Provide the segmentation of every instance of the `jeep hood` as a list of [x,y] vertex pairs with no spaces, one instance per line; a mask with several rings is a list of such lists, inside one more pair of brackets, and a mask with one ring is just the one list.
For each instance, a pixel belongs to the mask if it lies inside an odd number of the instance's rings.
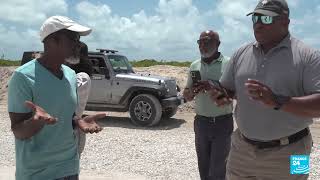
[[159,82],[159,80],[163,80],[165,81],[169,80],[173,80],[173,78],[160,76],[155,75],[151,75],[147,73],[139,74],[133,73],[129,73],[131,74],[117,74],[116,77],[117,78],[131,80],[142,80],[146,81]]

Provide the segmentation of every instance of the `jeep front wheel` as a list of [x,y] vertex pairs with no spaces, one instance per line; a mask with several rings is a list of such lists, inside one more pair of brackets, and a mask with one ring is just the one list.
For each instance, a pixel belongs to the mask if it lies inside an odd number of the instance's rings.
[[134,124],[142,126],[151,126],[155,125],[160,121],[162,113],[162,109],[161,105],[159,101],[155,96],[148,94],[142,94],[133,98],[133,99],[130,104],[129,109],[131,120]]

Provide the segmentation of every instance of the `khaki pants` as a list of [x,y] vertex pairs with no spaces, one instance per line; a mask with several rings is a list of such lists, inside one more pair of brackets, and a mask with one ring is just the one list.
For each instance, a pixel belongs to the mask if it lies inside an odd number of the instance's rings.
[[290,155],[310,155],[312,144],[312,138],[310,134],[297,142],[285,146],[275,147],[276,148],[259,149],[252,145],[246,142],[241,135],[239,129],[238,129],[232,134],[231,147],[227,164],[227,180],[307,180],[309,175],[290,175]]
[[75,135],[76,135],[76,139],[78,144],[78,148],[79,158],[80,158],[85,146],[86,138],[86,134],[78,128],[77,127],[74,131]]

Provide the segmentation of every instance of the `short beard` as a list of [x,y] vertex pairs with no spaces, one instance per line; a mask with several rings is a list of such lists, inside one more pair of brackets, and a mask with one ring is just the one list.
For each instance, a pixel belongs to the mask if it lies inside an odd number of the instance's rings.
[[206,53],[201,53],[201,58],[209,58],[213,56],[216,52],[216,49],[215,49],[213,50],[212,50]]
[[74,65],[74,64],[78,64],[80,62],[80,58],[78,57],[77,57],[71,56],[73,57],[69,57],[65,59],[65,61],[66,63]]

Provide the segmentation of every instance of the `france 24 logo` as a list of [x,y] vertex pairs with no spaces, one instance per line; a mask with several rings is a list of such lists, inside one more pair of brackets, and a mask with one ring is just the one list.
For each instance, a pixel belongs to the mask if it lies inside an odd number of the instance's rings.
[[309,174],[310,167],[309,166],[309,155],[291,155],[290,158],[290,174]]

